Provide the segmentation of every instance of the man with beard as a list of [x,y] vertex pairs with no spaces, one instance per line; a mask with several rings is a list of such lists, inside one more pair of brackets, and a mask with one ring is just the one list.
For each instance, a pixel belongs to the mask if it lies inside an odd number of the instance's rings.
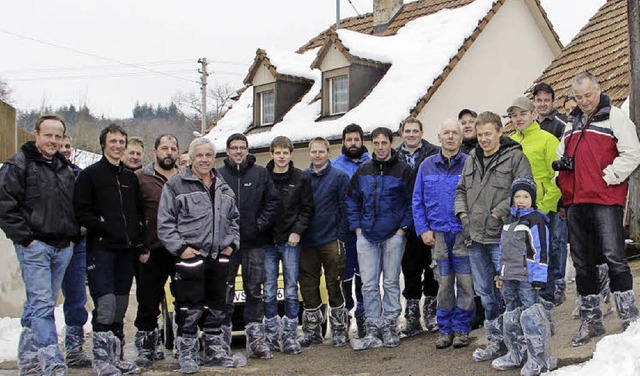
[[478,142],[477,139],[475,125],[475,121],[477,117],[477,113],[475,111],[465,108],[459,112],[458,116],[458,120],[462,126],[463,132],[463,140],[461,146],[461,151],[467,154],[474,149]]
[[173,257],[164,247],[157,234],[157,226],[158,208],[164,184],[174,175],[181,172],[176,163],[179,151],[177,138],[170,134],[162,134],[156,138],[154,146],[154,153],[156,161],[149,164],[135,173],[140,186],[139,199],[143,214],[143,242],[146,252],[140,255],[137,265],[136,275],[138,308],[135,323],[137,330],[135,337],[135,344],[138,354],[136,361],[138,367],[147,368],[156,360],[164,358],[162,350],[156,348],[159,333],[157,326],[160,302],[164,294],[164,286],[169,276],[173,277],[174,262]]
[[[345,294],[345,308],[349,311],[356,306],[355,315],[358,332],[358,337],[364,336],[364,325],[365,321],[362,290],[362,282],[360,274],[356,248],[356,238],[355,234],[351,234],[348,240],[345,244],[346,260],[346,269],[342,284],[343,290]],[[366,147],[362,144],[364,140],[362,128],[356,124],[349,124],[343,129],[342,136],[342,153],[331,161],[333,167],[337,168],[345,172],[350,179],[361,164],[371,159]],[[356,305],[353,299],[353,290],[355,284],[355,289]]]

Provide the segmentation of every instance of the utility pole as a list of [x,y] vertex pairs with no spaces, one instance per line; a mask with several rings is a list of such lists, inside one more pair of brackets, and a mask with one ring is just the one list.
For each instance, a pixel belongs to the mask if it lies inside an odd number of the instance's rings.
[[[636,126],[636,131],[640,136],[640,17],[638,13],[640,12],[640,0],[628,0],[628,18],[629,40],[629,61],[630,81],[629,116]],[[640,244],[640,169],[636,169],[636,171],[631,175],[629,183],[629,201],[628,201],[630,237],[636,244]]]
[[335,27],[336,25],[336,30],[340,28],[340,0],[336,0],[336,20]]
[[207,58],[200,58],[197,62],[201,64],[201,68],[198,71],[201,75],[201,130],[200,134],[204,136],[205,134],[207,123],[207,107],[206,103],[207,91],[207,80],[209,75],[207,71],[208,62]]

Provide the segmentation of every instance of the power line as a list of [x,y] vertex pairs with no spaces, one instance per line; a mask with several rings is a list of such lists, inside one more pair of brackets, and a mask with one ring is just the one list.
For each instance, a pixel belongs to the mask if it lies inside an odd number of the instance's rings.
[[347,0],[357,14],[359,18],[361,15],[358,11],[355,6],[352,2],[352,0]]
[[153,73],[167,76],[184,81],[187,81],[193,83],[197,83],[199,82],[187,79],[160,71],[155,70],[118,60],[117,59],[109,58],[93,53],[81,51],[76,49],[41,40],[24,35],[12,32],[0,28],[0,32],[17,37],[23,39],[65,50],[84,55],[119,64],[144,70]]
[[[69,71],[98,70],[104,69],[109,70],[113,68],[128,69],[132,67],[122,67],[121,64],[109,64],[107,65],[77,66],[73,67],[64,67],[60,66],[56,67],[48,67],[29,69],[22,69],[1,71],[5,74],[38,73],[38,72],[51,73]],[[140,66],[148,65],[149,66],[171,65],[192,64],[194,59],[184,59],[186,60],[168,61],[142,62],[131,63]]]
[[[128,73],[111,73],[88,75],[53,76],[31,77],[21,77],[9,80],[13,82],[24,81],[51,80],[81,79],[91,79],[112,78],[125,77],[142,76],[155,75],[158,73],[152,72],[132,72]],[[170,71],[165,73],[169,74],[169,72],[178,74],[181,73],[193,72],[193,70],[177,70],[175,71]],[[174,77],[178,77],[182,80],[190,82],[194,82],[190,79],[185,77],[176,76],[172,75]]]

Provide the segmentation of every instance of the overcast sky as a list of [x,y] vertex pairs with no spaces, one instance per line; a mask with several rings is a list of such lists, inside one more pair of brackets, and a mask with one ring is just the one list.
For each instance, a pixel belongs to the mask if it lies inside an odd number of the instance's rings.
[[[206,57],[211,61],[209,84],[227,83],[235,88],[240,86],[257,48],[269,46],[292,51],[335,22],[336,0],[218,0],[214,1],[196,0],[112,0],[108,1],[88,0],[21,0],[4,3],[0,28],[0,77],[9,82],[14,106],[22,110],[39,107],[43,104],[56,107],[64,104],[87,105],[98,115],[129,118],[136,101],[168,105],[176,92],[199,91],[197,58]],[[541,0],[563,42],[567,42],[606,0]],[[341,0],[341,17],[347,17],[372,11],[372,0]]]

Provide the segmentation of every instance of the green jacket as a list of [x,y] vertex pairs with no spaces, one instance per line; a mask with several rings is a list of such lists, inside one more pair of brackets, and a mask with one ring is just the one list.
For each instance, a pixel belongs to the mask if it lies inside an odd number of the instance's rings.
[[541,129],[538,122],[534,121],[531,125],[522,131],[517,131],[510,138],[522,145],[523,151],[530,163],[534,180],[537,185],[537,197],[536,201],[538,209],[542,211],[546,214],[550,212],[556,212],[561,193],[555,182],[555,173],[551,166],[552,162],[557,159],[556,151],[559,143],[558,139],[550,133]]

